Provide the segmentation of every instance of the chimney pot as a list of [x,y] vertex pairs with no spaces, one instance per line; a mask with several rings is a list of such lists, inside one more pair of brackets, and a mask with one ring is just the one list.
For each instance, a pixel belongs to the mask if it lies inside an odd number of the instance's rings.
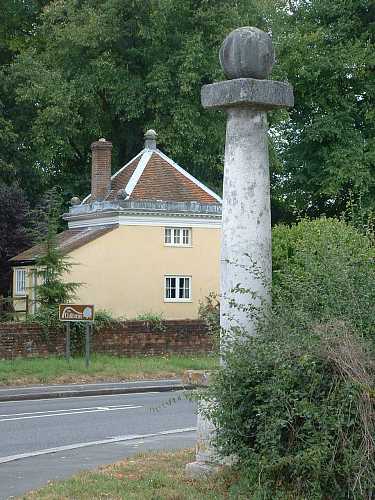
[[91,195],[91,201],[103,201],[109,193],[111,184],[111,161],[112,143],[101,137],[99,140],[91,144],[92,156],[92,172]]

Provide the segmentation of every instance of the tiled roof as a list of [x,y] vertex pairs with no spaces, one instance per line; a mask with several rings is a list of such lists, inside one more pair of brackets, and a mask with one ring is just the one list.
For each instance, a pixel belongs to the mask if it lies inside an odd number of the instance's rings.
[[[63,255],[65,255],[78,248],[111,231],[119,226],[116,225],[112,225],[104,227],[94,228],[71,229],[64,231],[57,236],[57,243],[59,248]],[[43,254],[43,246],[39,244],[30,248],[10,259],[11,262],[22,262],[33,261]]]
[[143,199],[154,200],[172,201],[185,202],[196,201],[202,203],[219,203],[216,199],[180,172],[170,163],[158,154],[154,152],[146,165],[140,178],[128,199],[145,200]]
[[[115,174],[111,177],[111,188],[105,201],[111,201],[116,199],[119,189],[125,189],[129,195],[127,199],[142,200],[159,200],[164,201],[187,202],[195,201],[203,204],[221,203],[220,197],[218,196],[157,149],[153,151],[146,148],[132,160]],[[90,203],[90,195],[84,199],[84,203]]]
[[125,168],[121,170],[115,175],[111,181],[111,190],[109,196],[106,198],[109,200],[115,199],[118,190],[125,188],[138,165],[141,158],[141,155],[132,160]]

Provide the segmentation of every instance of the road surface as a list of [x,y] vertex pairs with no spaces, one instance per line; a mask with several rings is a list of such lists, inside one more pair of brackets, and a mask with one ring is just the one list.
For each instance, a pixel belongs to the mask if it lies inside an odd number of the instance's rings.
[[0,499],[4,500],[38,487],[50,480],[65,478],[81,470],[112,462],[140,451],[155,449],[173,449],[194,446],[196,418],[194,404],[187,400],[182,392],[156,393],[150,393],[51,399],[31,401],[0,402]]

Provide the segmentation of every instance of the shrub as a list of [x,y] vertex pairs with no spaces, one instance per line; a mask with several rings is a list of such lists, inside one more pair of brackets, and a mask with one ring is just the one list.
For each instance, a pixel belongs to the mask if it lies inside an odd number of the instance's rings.
[[199,302],[199,306],[198,315],[200,319],[204,322],[207,328],[208,333],[213,337],[214,341],[214,346],[217,350],[219,348],[220,338],[220,302],[218,294],[214,292],[210,292],[208,296],[203,299]]
[[276,306],[287,307],[293,315],[302,314],[316,320],[324,321],[339,318],[347,322],[357,329],[360,334],[371,337],[374,333],[375,275],[375,255],[373,242],[350,225],[335,219],[321,218],[313,221],[303,220],[298,224],[291,227],[281,225],[274,228],[273,233],[273,300]]
[[164,318],[162,314],[151,312],[140,313],[135,319],[138,321],[142,321],[145,322],[152,331],[160,332],[164,332],[166,331],[166,327]]
[[120,322],[125,321],[125,317],[119,317],[115,318],[111,312],[107,310],[103,309],[99,309],[95,311],[94,324],[94,330],[99,331],[103,328],[113,328],[119,324]]
[[223,456],[237,455],[242,481],[237,487],[238,496],[242,493],[254,499],[313,499],[371,498],[375,477],[375,431],[374,304],[375,282],[372,245],[367,238],[343,222],[324,218],[316,221],[303,221],[291,228],[277,227],[274,232],[274,256],[273,307],[269,317],[260,323],[257,337],[245,339],[232,350],[224,353],[224,363],[206,397],[216,399],[218,404],[209,406],[208,415],[218,428],[216,443]]

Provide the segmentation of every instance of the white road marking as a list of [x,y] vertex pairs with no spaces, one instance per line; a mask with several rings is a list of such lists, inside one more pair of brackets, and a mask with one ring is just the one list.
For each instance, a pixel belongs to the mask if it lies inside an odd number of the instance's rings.
[[[25,400],[9,401],[0,401],[0,405],[3,404],[10,404],[12,405],[18,403],[38,403],[41,401],[58,401],[68,399],[75,399],[80,398],[78,399],[93,398],[98,398],[102,397],[111,398],[123,397],[125,396],[129,397],[137,395],[147,396],[148,395],[160,394],[164,391],[148,391],[146,392],[133,393],[117,394],[90,395],[82,396],[75,396],[52,398],[46,398]],[[178,390],[173,392],[179,392]]]
[[157,433],[138,435],[131,435],[119,436],[102,440],[83,443],[78,443],[52,448],[40,450],[32,452],[15,455],[0,457],[0,463],[7,463],[25,458],[29,458],[42,455],[49,454],[91,446],[98,445],[115,443],[149,438],[183,433],[196,431],[196,427],[192,427],[188,428],[182,428],[163,431]]
[[35,415],[16,417],[8,418],[4,418],[0,419],[0,423],[1,422],[30,419],[45,418],[58,417],[72,415],[100,412],[111,411],[121,411],[133,409],[143,408],[143,405],[131,406],[111,408],[106,409],[104,408],[94,408],[87,410],[77,411],[73,411],[69,412],[62,410],[62,412],[60,413],[49,414]]
[[0,417],[12,417],[29,415],[46,414],[51,413],[66,412],[84,410],[92,410],[96,409],[103,410],[108,410],[111,408],[116,408],[133,407],[133,405],[109,405],[111,406],[101,407],[94,407],[72,408],[66,408],[54,410],[50,410],[31,412],[20,413],[6,414],[1,414]]

